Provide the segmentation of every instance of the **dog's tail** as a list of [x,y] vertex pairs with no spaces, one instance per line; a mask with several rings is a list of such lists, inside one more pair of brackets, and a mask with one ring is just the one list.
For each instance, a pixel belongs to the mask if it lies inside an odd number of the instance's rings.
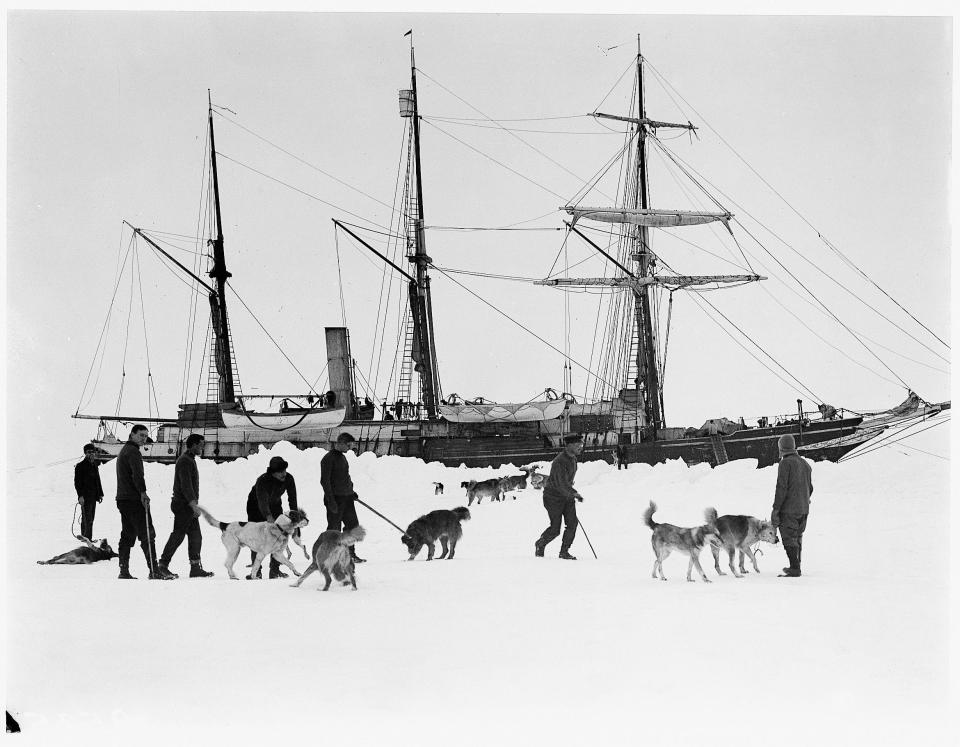
[[704,516],[705,516],[706,525],[712,528],[716,528],[718,517],[716,509],[712,507],[710,507],[705,510]]
[[654,513],[657,509],[657,506],[654,501],[651,500],[648,507],[644,513],[644,521],[647,526],[651,529],[655,529],[658,525],[652,518]]
[[341,534],[339,544],[346,546],[351,546],[361,541],[365,538],[366,533],[363,527],[358,525],[352,529]]
[[471,516],[470,511],[465,507],[461,506],[456,508],[452,510],[457,517],[459,521],[470,520]]
[[213,517],[207,510],[198,504],[197,503],[197,508],[200,513],[209,524],[221,531],[225,530],[228,524],[224,522],[220,522]]

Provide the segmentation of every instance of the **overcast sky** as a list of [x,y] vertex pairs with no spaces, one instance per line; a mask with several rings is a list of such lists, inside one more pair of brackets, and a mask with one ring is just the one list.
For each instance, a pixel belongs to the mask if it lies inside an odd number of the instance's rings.
[[[424,217],[431,227],[561,227],[558,210],[620,147],[620,137],[582,115],[594,110],[625,114],[636,41],[655,70],[647,78],[648,116],[700,125],[699,139],[670,139],[666,144],[722,193],[723,202],[765,246],[741,238],[756,271],[772,279],[705,297],[823,401],[859,410],[893,406],[905,396],[903,381],[932,402],[949,398],[949,351],[838,258],[831,244],[944,341],[950,337],[951,19],[891,17],[607,16],[233,13],[12,12],[8,17],[7,309],[9,429],[29,434],[12,459],[28,463],[69,457],[95,430],[95,423],[69,420],[79,403],[88,414],[112,413],[125,369],[124,412],[147,415],[142,389],[148,356],[162,414],[173,414],[181,397],[189,306],[188,289],[143,248],[132,297],[129,272],[121,284],[107,342],[120,357],[132,298],[126,362],[108,357],[80,401],[130,236],[121,223],[191,236],[197,228],[204,166],[208,88],[223,113],[216,118],[225,241],[232,285],[309,381],[317,379],[326,361],[322,328],[347,322],[362,375],[374,372],[381,264],[332,231],[331,218],[387,226],[403,147],[396,91],[409,85],[409,29],[414,28],[423,130]],[[773,415],[816,403],[765,368],[728,337],[688,293],[675,297],[664,387],[668,424],[697,426],[707,417]],[[440,373],[445,393],[521,402],[563,382],[563,358],[438,272],[432,280]],[[572,265],[593,254],[583,243],[569,242],[564,260],[561,231],[473,232],[430,230],[427,251],[439,267],[543,278],[558,257]],[[452,276],[556,347],[564,346],[565,294],[526,283]],[[229,297],[241,382],[246,393],[304,391],[304,383],[235,298]],[[679,273],[735,272],[731,245],[706,232],[692,242],[657,236],[653,247]],[[593,345],[598,296],[570,296],[572,358],[587,364]],[[655,207],[690,209],[689,197],[654,158],[650,185]],[[788,276],[792,273],[845,324],[870,338],[871,353],[826,314]],[[878,309],[920,342],[871,313],[844,287]],[[585,378],[575,369],[573,393],[584,393]],[[487,116],[512,129],[483,128]],[[593,274],[590,260],[571,273]],[[50,446],[49,430],[68,435]]]

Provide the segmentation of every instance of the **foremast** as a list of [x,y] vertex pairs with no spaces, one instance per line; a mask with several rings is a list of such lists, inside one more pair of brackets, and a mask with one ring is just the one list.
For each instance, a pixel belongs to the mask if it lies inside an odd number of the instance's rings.
[[417,83],[415,58],[411,35],[410,63],[411,67],[411,88],[407,91],[401,91],[401,116],[412,119],[411,136],[412,154],[408,160],[407,195],[405,201],[407,248],[407,259],[415,267],[415,276],[408,284],[413,339],[410,353],[415,369],[420,375],[423,404],[428,419],[436,419],[438,412],[437,407],[440,388],[436,354],[429,273],[428,268],[432,261],[426,251],[420,144],[420,124],[417,97]]
[[211,165],[211,170],[216,228],[216,236],[208,241],[213,249],[213,266],[208,274],[214,281],[214,292],[209,295],[214,342],[214,356],[218,380],[218,399],[221,404],[232,404],[236,402],[236,397],[226,300],[226,281],[231,275],[226,267],[220,202],[213,117],[212,102],[208,90],[208,113]]

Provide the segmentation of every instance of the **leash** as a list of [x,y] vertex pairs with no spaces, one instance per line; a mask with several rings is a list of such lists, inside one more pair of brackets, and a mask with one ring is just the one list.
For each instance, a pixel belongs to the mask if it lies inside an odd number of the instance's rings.
[[72,536],[76,539],[81,540],[81,535],[75,531],[75,529],[77,522],[77,513],[80,508],[80,504],[78,500],[78,502],[74,504],[74,508],[73,519],[71,523],[71,532]]
[[392,521],[375,509],[358,497],[355,497],[355,502],[359,503],[397,529],[402,535],[406,535],[405,531]]
[[598,557],[584,527],[578,516],[578,523],[581,530],[595,558],[598,559]]

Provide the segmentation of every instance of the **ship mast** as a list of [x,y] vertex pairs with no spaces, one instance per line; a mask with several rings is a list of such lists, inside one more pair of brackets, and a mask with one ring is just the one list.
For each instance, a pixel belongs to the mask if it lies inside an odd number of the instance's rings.
[[213,266],[208,274],[214,281],[214,291],[209,294],[214,341],[214,353],[217,372],[219,377],[218,394],[220,403],[235,403],[235,394],[225,289],[227,279],[233,275],[226,268],[220,204],[212,105],[208,89],[208,113],[212,179],[216,225],[216,238],[209,241],[213,248]]
[[408,201],[408,208],[412,209],[408,255],[408,261],[415,265],[415,279],[409,283],[409,296],[414,335],[412,356],[416,369],[420,374],[424,408],[429,419],[437,418],[437,399],[440,389],[435,346],[430,285],[428,268],[432,261],[427,254],[425,245],[423,196],[421,172],[420,125],[417,98],[417,83],[414,51],[411,34],[411,86],[412,112],[402,112],[402,116],[412,116],[413,160],[411,166],[415,172],[415,201]]

